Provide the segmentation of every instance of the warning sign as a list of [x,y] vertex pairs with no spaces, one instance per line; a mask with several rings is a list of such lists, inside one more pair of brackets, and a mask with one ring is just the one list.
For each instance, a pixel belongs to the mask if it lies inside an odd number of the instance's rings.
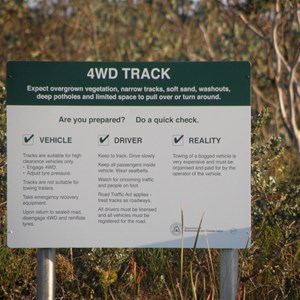
[[180,247],[193,247],[202,215],[203,220],[197,247],[226,248],[243,248],[250,244],[250,66],[247,62],[172,63],[102,63],[80,62],[9,62],[7,67],[8,105],[8,245],[12,247],[37,247],[45,248],[68,247]]

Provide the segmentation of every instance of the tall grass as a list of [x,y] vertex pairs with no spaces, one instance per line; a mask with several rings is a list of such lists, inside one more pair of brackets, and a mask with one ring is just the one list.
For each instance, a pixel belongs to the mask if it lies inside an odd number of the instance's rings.
[[[300,166],[287,145],[279,138],[272,138],[266,142],[261,135],[262,125],[268,114],[264,112],[253,119],[252,152],[252,244],[250,248],[240,251],[239,265],[240,275],[238,299],[256,300],[261,299],[300,299],[300,183]],[[121,249],[57,249],[57,299],[141,299],[210,300],[219,298],[219,254],[217,249],[197,249],[196,245],[203,218],[201,218],[193,249]],[[0,138],[2,145],[0,155],[1,198],[0,205],[0,299],[35,299],[36,291],[36,253],[34,249],[9,249],[6,245],[6,187],[5,114],[5,102],[1,103],[0,110],[1,131]],[[184,222],[182,211],[182,227]]]

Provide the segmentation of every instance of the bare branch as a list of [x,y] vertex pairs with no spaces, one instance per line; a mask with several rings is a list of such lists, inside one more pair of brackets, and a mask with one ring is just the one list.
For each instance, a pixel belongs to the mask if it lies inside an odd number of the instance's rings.
[[298,5],[298,8],[296,5],[296,9],[297,21],[299,29],[300,31],[300,5]]
[[241,21],[245,24],[248,29],[249,29],[254,33],[261,39],[270,43],[271,42],[269,38],[265,36],[265,34],[260,30],[252,24],[251,24],[249,20],[246,19],[245,15],[240,12],[237,15]]
[[203,25],[202,23],[200,26],[200,29],[204,37],[204,39],[206,43],[208,52],[211,58],[213,59],[215,58],[215,54],[213,48],[211,44],[209,35],[208,35],[207,31]]
[[235,10],[230,4],[226,4],[226,7],[225,5],[222,1],[218,0],[217,2],[221,5],[222,5],[225,11],[229,11],[234,17],[240,19],[244,25],[254,33],[261,39],[268,42],[269,43],[271,43],[271,40],[265,35],[263,31],[262,31],[248,20],[242,12]]
[[295,63],[293,65],[290,73],[289,90],[289,96],[290,102],[289,104],[291,112],[290,121],[292,127],[294,132],[296,133],[299,129],[298,129],[296,121],[296,117],[295,112],[296,112],[295,103],[294,84],[293,84],[295,80],[297,67],[300,62],[300,53]]
[[[229,10],[231,14],[238,19],[242,21],[242,23],[256,35],[262,40],[265,41],[275,47],[271,39],[267,37],[265,33],[252,23],[247,18],[242,12],[238,11],[236,11],[233,7],[229,5],[225,8],[224,4],[220,1],[217,2],[223,6],[225,10],[228,10],[228,8],[230,8]],[[283,56],[279,50],[278,55],[278,56],[282,62],[287,71],[290,73],[291,69],[288,63]],[[298,19],[300,18],[298,12]]]
[[279,2],[280,1],[276,0],[275,9],[275,15],[273,23],[272,34],[272,43],[274,47],[276,58],[276,69],[275,71],[276,77],[280,77],[281,69],[281,53],[279,47],[277,35],[278,35],[278,24],[279,6]]
[[281,54],[279,49],[278,38],[277,39],[278,31],[278,24],[279,8],[280,8],[279,4],[279,0],[276,0],[275,7],[275,15],[272,28],[272,43],[274,47],[275,52],[276,64],[275,74],[276,88],[280,112],[280,114],[282,118],[283,124],[291,136],[292,134],[284,102],[284,96],[283,89],[281,85],[281,64],[282,62],[280,58]]
[[253,81],[252,88],[253,86],[253,90],[259,98],[261,98],[263,101],[264,102],[275,109],[279,108],[278,107],[275,103],[271,101],[267,98],[266,98],[262,92]]
[[98,43],[97,26],[97,22],[95,14],[95,12],[92,8],[91,5],[91,1],[89,4],[88,2],[87,9],[88,9],[90,18],[89,18],[91,29],[91,34],[92,42],[96,57],[98,61],[100,59],[100,55]]

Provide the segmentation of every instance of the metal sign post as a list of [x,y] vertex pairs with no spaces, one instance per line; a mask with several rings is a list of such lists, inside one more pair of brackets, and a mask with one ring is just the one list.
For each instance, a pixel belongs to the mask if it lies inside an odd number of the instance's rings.
[[238,276],[238,249],[221,249],[220,252],[220,300],[236,300],[237,296]]
[[55,258],[56,248],[43,248],[37,250],[37,300],[55,300],[55,272],[56,256]]

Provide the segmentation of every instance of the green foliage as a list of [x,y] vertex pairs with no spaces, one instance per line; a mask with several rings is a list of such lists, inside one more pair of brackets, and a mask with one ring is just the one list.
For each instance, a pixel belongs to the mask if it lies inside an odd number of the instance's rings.
[[[193,61],[222,60],[250,60],[253,67],[252,81],[253,86],[252,159],[252,246],[240,252],[240,274],[239,299],[300,299],[300,230],[299,226],[300,208],[300,163],[293,155],[280,118],[274,73],[276,63],[270,39],[273,27],[272,12],[274,1],[230,1],[234,10],[223,6],[224,1],[203,0],[195,6],[189,1],[105,1],[85,0],[63,1],[41,1],[38,7],[30,9],[25,1],[0,1],[0,80],[0,191],[0,299],[34,299],[36,294],[36,251],[31,249],[9,249],[6,245],[6,112],[5,63],[10,60],[53,60],[146,61],[181,60]],[[219,255],[218,250],[162,249],[58,249],[57,254],[57,299],[218,299],[218,277]],[[292,65],[299,49],[299,30],[297,19],[296,0],[280,1],[282,12],[279,24],[279,47],[286,63]],[[282,77],[281,86],[287,91],[289,78],[286,72]],[[243,22],[234,13],[241,13],[247,22]],[[250,29],[252,25],[264,38]],[[295,77],[299,76],[299,67]],[[262,109],[267,104],[269,109]]]
[[32,297],[36,292],[35,282],[36,278],[36,266],[34,253],[35,251],[27,249],[13,250],[8,248],[5,244],[5,235],[1,235],[0,254],[0,295],[1,299],[27,299]]
[[[281,138],[271,137],[266,142],[262,135],[262,130],[268,119],[268,111],[264,110],[252,120],[252,247],[241,252],[240,265],[241,271],[239,297],[249,299],[300,299],[299,280],[300,263],[299,259],[300,237],[300,230],[298,222],[300,215],[299,203],[300,195],[300,167]],[[64,299],[218,299],[218,270],[219,258],[218,251],[212,249],[206,250],[185,249],[182,256],[180,249],[62,249],[57,252],[57,297]],[[12,250],[5,246],[5,217],[2,217],[1,222],[0,268],[0,297],[7,299],[32,299],[36,292],[36,273],[35,250],[28,249]],[[1,216],[5,215],[5,181],[1,182]],[[2,179],[6,177],[6,168],[1,168]]]
[[298,299],[300,295],[299,287],[300,281],[299,275],[300,265],[299,257],[300,235],[300,230],[298,222],[300,215],[300,190],[299,186],[300,178],[300,164],[293,159],[280,138],[271,137],[268,142],[264,141],[259,133],[268,116],[268,112],[264,110],[256,119],[253,124],[252,147],[252,232],[253,246],[243,254],[242,280],[247,299]]

